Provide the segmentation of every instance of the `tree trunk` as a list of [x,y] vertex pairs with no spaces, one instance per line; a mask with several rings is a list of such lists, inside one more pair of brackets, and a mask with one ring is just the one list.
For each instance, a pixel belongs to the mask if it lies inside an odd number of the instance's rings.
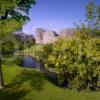
[[0,87],[3,87],[4,85],[3,77],[2,70],[2,61],[0,56]]

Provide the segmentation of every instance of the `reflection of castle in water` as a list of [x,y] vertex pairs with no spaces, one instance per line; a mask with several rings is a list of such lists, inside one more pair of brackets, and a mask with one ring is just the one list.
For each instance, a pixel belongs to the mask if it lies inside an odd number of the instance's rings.
[[37,28],[35,31],[36,35],[35,33],[35,38],[36,44],[40,44],[40,43],[44,44],[52,42],[58,39],[58,37],[65,37],[66,38],[74,35],[76,29],[72,28],[66,29],[64,29],[57,33],[57,32],[50,30],[45,30],[41,28]]

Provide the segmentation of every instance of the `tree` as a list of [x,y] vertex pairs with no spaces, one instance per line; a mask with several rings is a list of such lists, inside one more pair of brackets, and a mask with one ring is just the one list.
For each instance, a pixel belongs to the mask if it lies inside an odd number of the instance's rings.
[[96,5],[94,1],[90,1],[88,5],[86,7],[86,20],[85,21],[87,22],[83,23],[79,24],[80,25],[75,24],[75,26],[76,26],[78,30],[80,30],[81,33],[84,37],[85,33],[87,35],[93,36],[92,37],[96,36],[100,36],[100,5]]
[[94,1],[91,1],[86,7],[86,17],[87,17],[86,21],[88,22],[88,26],[92,29],[100,29],[100,5],[96,6],[98,5],[95,5]]
[[[30,7],[31,9],[32,4],[35,4],[35,0],[0,0],[0,44],[3,43],[3,39],[4,39],[10,34],[11,34],[16,31],[21,29],[22,27],[26,22],[27,21],[29,20],[28,14],[29,12]],[[4,86],[3,78],[2,74],[2,70],[1,61],[2,61],[1,56],[1,51],[0,53],[0,86]]]
[[33,36],[31,35],[29,36],[28,37],[28,38],[26,42],[27,47],[29,48],[35,44],[35,40]]

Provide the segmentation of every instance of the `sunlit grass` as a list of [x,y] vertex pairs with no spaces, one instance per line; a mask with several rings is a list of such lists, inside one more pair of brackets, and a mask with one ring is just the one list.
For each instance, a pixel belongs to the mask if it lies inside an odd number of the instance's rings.
[[[100,98],[100,92],[78,92],[74,91],[61,88],[57,86],[52,82],[54,81],[51,81],[49,77],[45,77],[47,76],[43,74],[38,71],[37,71],[34,69],[27,69],[27,70],[17,66],[13,64],[11,65],[4,65],[3,68],[4,77],[5,85],[6,85],[5,88],[1,89],[0,92],[0,100],[99,100]],[[19,82],[15,84],[13,81],[14,79],[15,81],[18,77],[20,78],[22,77],[27,79],[28,78],[30,79],[28,80],[23,80],[23,82]],[[41,80],[42,89],[38,89],[34,88],[34,85],[38,87],[38,83],[39,85]],[[29,80],[32,79],[33,85],[31,85]],[[23,71],[26,71],[26,73],[22,74]]]

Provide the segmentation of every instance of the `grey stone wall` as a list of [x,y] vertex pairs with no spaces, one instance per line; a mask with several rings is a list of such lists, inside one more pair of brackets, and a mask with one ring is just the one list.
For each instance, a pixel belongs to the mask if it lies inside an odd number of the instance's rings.
[[35,38],[36,44],[41,44],[39,43],[45,44],[55,41],[59,38],[57,37],[63,37],[67,38],[75,35],[75,33],[76,29],[72,28],[66,29],[62,29],[64,30],[59,31],[59,33],[56,32],[51,30],[45,30],[41,28],[39,28],[35,30],[36,33]]

